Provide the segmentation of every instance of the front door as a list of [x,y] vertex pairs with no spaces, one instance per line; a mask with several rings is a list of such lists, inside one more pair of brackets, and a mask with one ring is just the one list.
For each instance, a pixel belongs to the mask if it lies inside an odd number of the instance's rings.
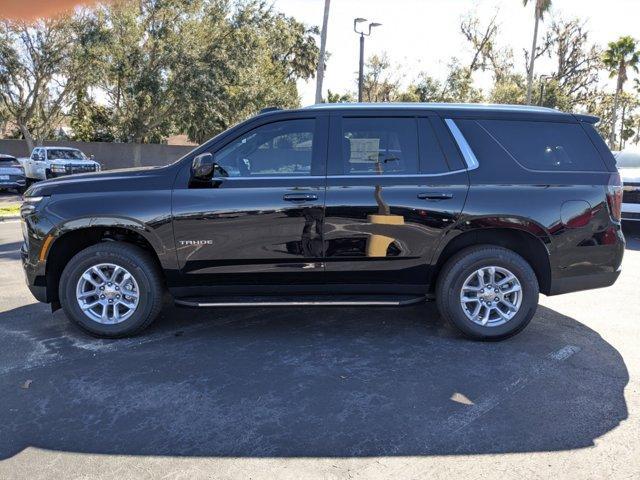
[[324,227],[326,250],[326,269],[328,282],[336,284],[377,284],[382,292],[396,293],[395,285],[408,293],[424,292],[434,251],[446,232],[457,222],[466,198],[468,187],[468,175],[456,158],[450,158],[444,154],[433,124],[445,128],[438,117],[398,116],[386,116],[382,113],[364,112],[360,115],[337,115],[331,118],[331,141]]
[[321,283],[323,278],[322,226],[324,215],[327,127],[327,116],[299,118],[263,123],[253,128],[248,127],[232,140],[213,148],[214,160],[218,167],[208,188],[190,188],[189,184],[175,189],[173,199],[174,230],[180,268],[181,284],[185,286],[278,285],[298,285]]

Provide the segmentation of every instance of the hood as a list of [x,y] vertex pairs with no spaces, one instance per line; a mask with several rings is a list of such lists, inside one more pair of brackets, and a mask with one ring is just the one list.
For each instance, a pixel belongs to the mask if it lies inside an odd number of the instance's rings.
[[75,194],[87,192],[122,191],[133,191],[167,189],[171,188],[179,167],[175,164],[164,167],[146,167],[112,170],[94,173],[75,174],[35,183],[25,192],[25,196],[47,196],[63,194]]
[[95,165],[98,163],[93,160],[87,159],[82,160],[74,159],[56,159],[48,161],[52,165]]
[[619,168],[619,172],[621,179],[623,183],[640,183],[640,167],[634,167],[632,168]]

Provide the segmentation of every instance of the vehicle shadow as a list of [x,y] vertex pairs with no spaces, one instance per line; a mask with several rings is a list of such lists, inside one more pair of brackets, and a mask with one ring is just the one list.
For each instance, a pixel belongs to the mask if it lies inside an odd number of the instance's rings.
[[531,325],[522,334],[501,343],[479,343],[463,339],[440,320],[433,304],[395,309],[374,308],[248,309],[199,311],[167,308],[160,321],[140,337],[116,341],[92,339],[70,326],[61,311],[52,316],[36,303],[0,314],[0,387],[4,393],[0,413],[0,459],[7,459],[29,446],[59,451],[127,455],[270,457],[342,457],[474,454],[566,450],[592,446],[595,439],[612,430],[628,416],[623,392],[629,378],[622,356],[595,331],[551,309],[540,307]]

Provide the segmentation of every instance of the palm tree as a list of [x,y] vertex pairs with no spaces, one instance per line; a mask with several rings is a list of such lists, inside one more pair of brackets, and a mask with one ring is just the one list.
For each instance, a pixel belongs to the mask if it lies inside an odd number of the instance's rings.
[[316,90],[315,103],[318,104],[322,102],[322,94],[324,74],[325,69],[327,32],[328,30],[328,24],[330,5],[330,0],[325,0],[323,23],[321,34],[321,38],[316,81],[317,79]]
[[629,68],[638,73],[640,61],[640,53],[637,49],[637,43],[635,39],[629,36],[624,36],[614,42],[610,42],[607,49],[603,55],[603,62],[610,72],[610,78],[617,78],[617,83],[613,108],[609,142],[612,149],[615,141],[615,127],[617,120],[617,113],[619,106],[620,95],[623,90],[624,84],[628,79],[627,73]]
[[[531,104],[532,98],[532,92],[535,56],[537,45],[537,41],[539,25],[540,20],[543,20],[544,15],[551,7],[552,0],[535,0],[535,17],[534,32],[531,53],[528,75],[527,86],[527,96],[526,98],[527,104]],[[530,0],[523,0],[523,4],[526,8]]]

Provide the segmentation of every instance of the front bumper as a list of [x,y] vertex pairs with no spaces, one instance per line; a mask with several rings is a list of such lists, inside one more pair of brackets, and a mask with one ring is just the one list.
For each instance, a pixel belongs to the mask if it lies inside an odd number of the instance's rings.
[[75,174],[86,173],[94,173],[100,171],[97,167],[68,167],[63,171],[53,171],[49,169],[46,171],[46,175],[47,179],[56,178],[67,176]]
[[27,286],[37,301],[46,303],[49,301],[47,293],[46,280],[44,275],[39,275],[40,272],[37,264],[35,265],[30,262],[26,244],[23,244],[20,251],[22,264],[25,274],[25,278]]

